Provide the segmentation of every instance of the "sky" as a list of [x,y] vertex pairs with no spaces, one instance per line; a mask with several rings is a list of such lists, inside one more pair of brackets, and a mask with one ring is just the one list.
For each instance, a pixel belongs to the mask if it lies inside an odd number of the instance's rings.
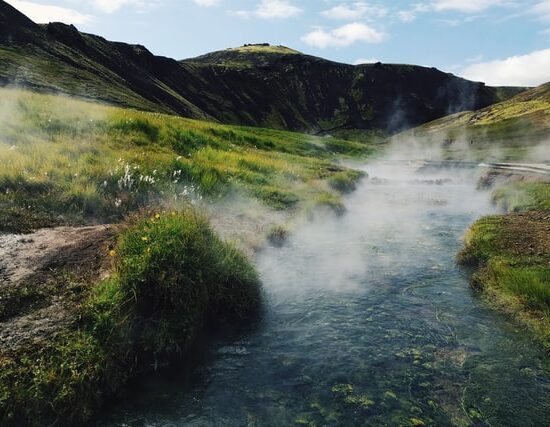
[[368,62],[405,63],[432,66],[463,77],[493,85],[535,86],[550,80],[550,0],[407,0],[385,1],[294,0],[9,0],[7,1],[38,23],[59,21],[74,25],[82,31],[97,34],[111,40],[142,44],[155,54],[182,59],[249,43],[267,43],[287,46],[306,53],[336,61],[353,64]]

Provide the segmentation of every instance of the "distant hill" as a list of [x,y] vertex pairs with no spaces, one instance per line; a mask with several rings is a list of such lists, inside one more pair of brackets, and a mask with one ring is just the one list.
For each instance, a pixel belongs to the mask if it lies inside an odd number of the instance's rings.
[[522,143],[530,143],[535,144],[550,139],[550,82],[523,92],[505,101],[474,111],[461,112],[423,125],[411,132],[418,136],[441,136],[445,135],[450,138],[454,137],[465,136],[473,141],[504,141],[509,140]]
[[37,25],[4,1],[0,0],[0,85],[15,85],[40,91],[59,92],[124,106],[228,123],[259,126],[324,134],[350,129],[396,131],[421,124],[460,111],[482,108],[519,92],[519,88],[491,88],[481,83],[468,81],[432,68],[382,63],[355,66],[333,62],[304,54],[282,46],[252,45],[212,53],[195,58],[179,61],[154,55],[142,46],[108,41],[101,37],[79,32],[75,27],[59,23]]

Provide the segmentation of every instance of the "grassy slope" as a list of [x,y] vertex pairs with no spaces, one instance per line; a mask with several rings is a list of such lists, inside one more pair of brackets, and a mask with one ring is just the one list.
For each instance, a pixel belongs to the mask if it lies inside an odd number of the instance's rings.
[[300,209],[331,192],[337,194],[325,181],[332,176],[344,172],[329,161],[336,155],[366,155],[374,150],[365,144],[264,129],[228,126],[158,114],[126,110],[46,95],[39,95],[17,90],[0,90],[0,230],[20,231],[51,225],[117,221],[127,213],[152,203],[171,207],[187,196],[217,198],[234,191],[257,198],[274,209]]
[[523,158],[533,146],[542,144],[549,149],[550,133],[550,82],[519,94],[512,98],[477,111],[461,112],[426,124],[400,135],[400,138],[417,137],[439,143],[451,139],[455,142],[446,148],[449,157],[461,157],[465,151],[479,159],[485,161],[494,156],[498,149],[501,160],[514,160]]
[[249,68],[264,64],[269,64],[276,60],[280,60],[289,56],[299,55],[303,55],[302,53],[293,49],[283,46],[272,46],[254,44],[227,49],[222,51],[214,52],[184,61],[183,63],[187,62],[197,64],[210,65],[214,64],[220,66],[242,68]]
[[480,268],[473,277],[473,284],[483,290],[492,304],[513,316],[535,333],[547,350],[550,351],[550,189],[550,183],[536,182],[516,182],[497,189],[493,193],[494,201],[512,213],[482,218],[471,227],[466,236],[465,245],[458,258],[460,263],[478,266]]

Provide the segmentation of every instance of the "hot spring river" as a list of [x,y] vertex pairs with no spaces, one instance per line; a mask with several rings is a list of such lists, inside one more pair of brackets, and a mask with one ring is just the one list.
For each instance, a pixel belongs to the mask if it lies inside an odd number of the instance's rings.
[[129,390],[125,401],[112,408],[96,424],[102,426],[188,426],[396,425],[443,425],[537,426],[550,425],[550,368],[542,351],[524,331],[491,309],[470,289],[468,273],[455,265],[455,255],[461,246],[460,237],[476,218],[492,211],[487,194],[475,192],[475,178],[466,178],[469,171],[436,171],[419,173],[390,164],[368,167],[369,177],[347,200],[348,213],[341,218],[319,217],[300,228],[284,248],[268,248],[257,258],[266,296],[264,318],[242,337],[209,345],[207,355],[189,382],[173,371],[158,375]]

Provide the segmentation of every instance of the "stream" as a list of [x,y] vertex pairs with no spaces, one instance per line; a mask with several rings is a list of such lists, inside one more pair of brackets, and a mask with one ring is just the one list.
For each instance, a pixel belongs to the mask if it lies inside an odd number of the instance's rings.
[[265,312],[258,323],[236,339],[220,339],[208,346],[202,361],[191,376],[172,371],[156,375],[130,388],[124,400],[108,410],[95,425],[104,426],[203,426],[379,425],[550,426],[550,369],[547,357],[529,335],[506,317],[491,309],[469,286],[469,273],[454,263],[465,230],[476,218],[493,212],[488,193],[475,191],[476,169],[423,169],[381,163],[365,167],[371,177],[346,199],[347,213],[341,217],[320,214],[299,228],[282,248],[269,247],[259,254],[257,261],[265,292]]

